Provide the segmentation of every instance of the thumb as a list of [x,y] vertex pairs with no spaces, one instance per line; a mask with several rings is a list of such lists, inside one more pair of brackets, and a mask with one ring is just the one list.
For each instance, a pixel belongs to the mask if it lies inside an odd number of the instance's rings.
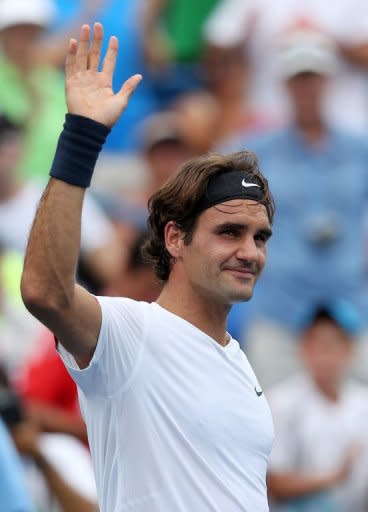
[[141,81],[143,77],[139,74],[137,74],[132,76],[124,83],[119,92],[118,95],[122,98],[127,102],[128,102],[130,98],[133,94]]

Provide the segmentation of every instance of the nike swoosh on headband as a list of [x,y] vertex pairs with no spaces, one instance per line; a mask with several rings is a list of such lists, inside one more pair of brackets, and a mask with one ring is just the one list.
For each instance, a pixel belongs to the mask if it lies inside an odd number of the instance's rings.
[[246,179],[243,179],[241,183],[242,186],[246,188],[252,187],[256,187],[261,188],[260,185],[253,183],[249,183],[244,180]]

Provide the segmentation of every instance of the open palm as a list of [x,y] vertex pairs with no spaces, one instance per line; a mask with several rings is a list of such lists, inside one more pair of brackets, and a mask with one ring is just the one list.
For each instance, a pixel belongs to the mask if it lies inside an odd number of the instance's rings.
[[101,71],[99,69],[103,36],[103,26],[97,22],[94,26],[92,45],[89,44],[90,36],[90,28],[87,24],[81,27],[79,43],[74,38],[70,42],[69,49],[66,61],[66,96],[68,112],[90,118],[110,127],[114,125],[128,104],[129,99],[141,80],[141,75],[134,75],[125,82],[119,92],[115,95],[112,89],[112,83],[118,48],[118,41],[116,37],[111,37],[103,63]]

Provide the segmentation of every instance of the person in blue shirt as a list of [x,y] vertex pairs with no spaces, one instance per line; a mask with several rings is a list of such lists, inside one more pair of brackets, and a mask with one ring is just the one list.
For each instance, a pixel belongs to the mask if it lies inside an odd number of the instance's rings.
[[0,418],[0,508],[1,512],[34,512],[24,481],[24,477],[21,464],[15,448],[6,427]]
[[[258,155],[262,171],[268,179],[276,204],[274,234],[268,248],[268,265],[256,290],[254,299],[247,310],[250,326],[243,334],[245,348],[262,385],[267,387],[297,369],[297,361],[294,334],[303,313],[316,303],[327,303],[336,297],[352,302],[363,318],[367,318],[366,312],[368,307],[366,272],[365,206],[368,196],[368,144],[339,128],[330,126],[324,118],[323,101],[333,74],[338,70],[338,59],[331,41],[324,34],[305,28],[288,34],[281,42],[275,59],[289,96],[293,118],[287,126],[252,140],[243,137],[231,142],[226,148],[232,150],[247,147]],[[361,377],[368,378],[367,366],[360,357],[362,370],[356,369]],[[349,109],[349,97],[345,106]]]

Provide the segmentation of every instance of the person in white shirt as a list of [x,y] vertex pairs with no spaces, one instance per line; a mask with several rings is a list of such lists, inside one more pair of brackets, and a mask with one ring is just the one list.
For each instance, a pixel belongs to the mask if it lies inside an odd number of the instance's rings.
[[275,424],[276,439],[271,455],[268,478],[269,488],[272,499],[271,510],[276,512],[336,512],[343,511],[366,512],[368,505],[368,442],[366,436],[366,420],[368,412],[368,388],[345,378],[355,350],[355,337],[359,328],[359,317],[353,306],[343,301],[337,301],[326,306],[319,307],[306,318],[300,342],[300,355],[305,369],[267,392]]
[[149,236],[144,249],[164,287],[155,303],[139,302],[125,298],[95,297],[76,284],[74,277],[79,248],[80,214],[86,189],[90,182],[98,154],[109,131],[125,108],[142,76],[134,74],[115,95],[111,88],[118,43],[116,38],[111,38],[101,71],[98,71],[103,36],[101,23],[94,26],[93,42],[89,47],[90,26],[82,25],[79,43],[71,39],[66,65],[67,116],[50,173],[51,178],[41,201],[32,229],[26,254],[22,282],[22,297],[28,309],[51,329],[59,341],[58,349],[71,375],[77,383],[82,411],[86,421],[95,472],[101,512],[185,512],[189,510],[205,512],[267,512],[266,467],[273,440],[272,418],[262,390],[239,344],[226,333],[226,317],[233,303],[250,299],[256,282],[265,264],[266,243],[271,234],[274,206],[267,182],[259,171],[255,155],[247,152],[199,157],[185,164],[149,201]]
[[276,122],[284,122],[290,119],[292,109],[282,85],[275,60],[278,42],[285,32],[302,24],[307,24],[323,32],[335,42],[341,63],[338,73],[329,86],[329,92],[326,98],[326,114],[328,121],[332,124],[366,137],[368,126],[368,86],[366,73],[368,66],[368,3],[364,0],[337,0],[333,2],[316,0],[233,0],[222,0],[208,19],[204,31],[205,38],[208,44],[225,48],[244,40],[247,35],[250,64],[252,74],[247,101],[253,111],[266,114]]

